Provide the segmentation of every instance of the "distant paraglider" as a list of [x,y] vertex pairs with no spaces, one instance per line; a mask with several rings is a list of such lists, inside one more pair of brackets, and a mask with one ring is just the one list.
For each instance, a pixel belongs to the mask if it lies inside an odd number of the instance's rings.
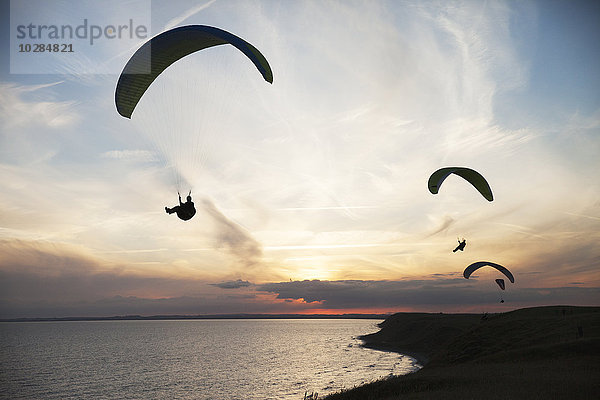
[[[511,283],[514,283],[514,277],[512,273],[505,267],[501,265],[495,263],[483,261],[484,262],[476,262],[470,265],[464,270],[463,275],[466,279],[470,279],[469,278],[473,272],[485,266],[489,266],[494,268],[501,272],[509,279]],[[504,279],[500,278],[495,280],[496,284],[498,285],[501,290],[505,290],[505,283]],[[504,303],[502,296],[500,303]]]
[[115,101],[118,113],[124,117],[130,118],[137,104],[145,92],[152,83],[164,70],[177,61],[184,57],[200,50],[219,45],[230,44],[242,52],[251,60],[267,82],[272,83],[273,79],[272,71],[265,57],[254,46],[235,35],[215,27],[200,25],[189,25],[175,28],[157,35],[142,45],[131,57],[120,75],[115,92]]
[[[501,290],[505,290],[505,284],[504,279],[499,278],[494,281],[497,283]],[[504,303],[503,297],[501,295],[501,299],[500,302],[503,303]]]
[[433,194],[437,194],[444,180],[451,174],[455,174],[463,178],[473,185],[481,194],[485,198],[489,201],[493,201],[493,195],[490,186],[484,177],[479,173],[472,169],[464,167],[445,167],[434,172],[430,177],[428,181],[428,185],[429,191]]
[[464,251],[464,249],[466,245],[466,239],[462,238],[464,239],[462,241],[458,240],[458,246],[452,251],[455,252],[459,251]]

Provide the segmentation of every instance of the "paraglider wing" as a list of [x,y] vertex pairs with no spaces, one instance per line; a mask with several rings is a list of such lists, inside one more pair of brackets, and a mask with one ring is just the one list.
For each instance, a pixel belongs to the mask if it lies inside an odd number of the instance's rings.
[[498,278],[500,279],[496,279],[495,281],[502,290],[505,290],[505,284],[504,279]]
[[512,273],[505,267],[501,265],[491,262],[483,261],[481,262],[476,262],[470,265],[464,270],[463,274],[464,278],[469,279],[472,273],[478,269],[485,266],[489,266],[494,268],[501,272],[509,279],[511,283],[514,283],[514,277]]
[[265,57],[253,46],[239,37],[221,29],[202,25],[189,25],[175,28],[157,35],[142,45],[130,59],[124,68],[119,78],[115,92],[115,102],[119,114],[130,119],[137,104],[145,92],[152,83],[165,69],[178,60],[197,51],[218,45],[231,44],[242,52],[251,60],[267,82],[272,83],[273,79],[272,71]]
[[484,177],[476,171],[472,169],[463,167],[445,167],[434,172],[430,177],[428,181],[428,185],[429,191],[433,194],[437,194],[444,180],[451,174],[455,174],[462,177],[470,183],[489,201],[493,201],[493,195],[490,186]]

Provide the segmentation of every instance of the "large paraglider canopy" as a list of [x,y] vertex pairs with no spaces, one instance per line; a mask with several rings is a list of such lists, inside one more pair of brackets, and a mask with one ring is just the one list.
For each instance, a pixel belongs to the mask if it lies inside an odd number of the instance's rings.
[[444,180],[451,174],[455,174],[463,178],[473,185],[488,201],[493,201],[493,195],[490,186],[484,177],[476,171],[472,169],[464,167],[445,167],[434,172],[430,177],[428,181],[428,185],[429,191],[433,194],[437,194]]
[[230,132],[238,132],[245,127],[245,118],[259,118],[260,102],[254,100],[259,95],[257,82],[261,82],[256,73],[257,68],[266,82],[273,83],[273,73],[265,57],[254,46],[237,36],[218,28],[200,25],[190,25],[175,28],[162,33],[147,41],[131,56],[119,77],[114,94],[116,108],[121,116],[132,119],[133,126],[141,135],[132,138],[138,146],[152,145],[152,162],[164,164],[160,171],[172,175],[167,179],[177,191],[184,192],[198,185],[215,161],[212,157],[219,157],[218,153],[212,151],[215,144],[226,142]]
[[469,279],[469,278],[473,272],[485,266],[489,266],[494,268],[501,272],[509,279],[511,283],[514,283],[514,277],[512,273],[505,267],[501,265],[491,262],[483,261],[481,262],[476,262],[470,265],[464,270],[463,274],[464,278]]
[[185,56],[206,48],[226,44],[232,45],[241,51],[251,60],[267,82],[272,83],[273,79],[272,71],[265,57],[254,46],[237,36],[221,29],[202,25],[189,25],[175,28],[157,35],[142,45],[130,59],[124,68],[119,78],[115,93],[115,100],[117,109],[120,115],[130,119],[137,104],[145,92],[155,79],[169,66]]

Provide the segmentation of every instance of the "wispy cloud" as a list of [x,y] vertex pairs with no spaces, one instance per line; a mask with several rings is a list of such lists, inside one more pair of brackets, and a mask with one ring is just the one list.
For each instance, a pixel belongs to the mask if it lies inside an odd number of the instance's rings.
[[201,203],[205,211],[212,217],[215,224],[217,245],[221,247],[225,247],[230,253],[236,257],[239,264],[248,268],[256,266],[260,262],[262,255],[262,246],[248,231],[228,218],[215,206],[213,202],[207,199],[203,199]]
[[101,157],[112,159],[124,160],[143,161],[141,162],[155,161],[158,159],[157,155],[153,152],[146,150],[112,150],[101,154]]
[[0,83],[0,121],[4,135],[11,134],[16,134],[15,130],[21,130],[27,127],[44,127],[57,129],[74,125],[79,119],[79,115],[73,111],[77,102],[75,101],[52,101],[42,100],[40,96],[36,98],[35,94],[42,95],[42,89],[46,89],[60,84],[63,82],[54,82],[54,83],[35,85],[19,85],[11,83]]
[[164,30],[167,30],[177,26],[186,20],[203,10],[211,6],[217,0],[209,0],[192,8],[188,10],[182,14],[168,21],[164,26]]
[[455,219],[448,215],[446,215],[436,228],[429,234],[425,237],[430,237],[435,235],[441,232],[445,232],[446,231],[456,222]]

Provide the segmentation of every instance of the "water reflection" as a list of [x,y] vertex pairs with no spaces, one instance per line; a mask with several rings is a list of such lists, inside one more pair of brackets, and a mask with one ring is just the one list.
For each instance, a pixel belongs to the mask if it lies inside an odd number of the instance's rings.
[[90,398],[154,399],[165,398],[194,399],[302,399],[305,392],[317,391],[320,397],[338,390],[355,386],[392,374],[403,374],[418,368],[414,359],[393,353],[377,351],[361,347],[357,336],[377,330],[375,320],[184,320],[180,321],[107,321],[85,322],[0,323],[0,343],[3,355],[1,360],[0,391],[3,398],[35,398],[39,399]]

